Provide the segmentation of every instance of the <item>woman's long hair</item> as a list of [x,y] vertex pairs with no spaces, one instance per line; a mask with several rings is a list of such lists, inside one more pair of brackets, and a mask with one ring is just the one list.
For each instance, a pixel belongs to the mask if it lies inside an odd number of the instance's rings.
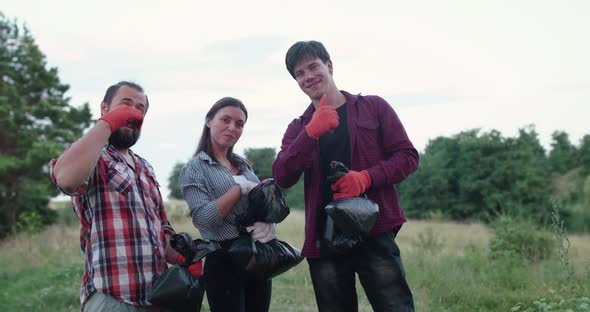
[[[199,143],[193,157],[203,151],[209,155],[214,161],[218,161],[214,156],[212,147],[210,129],[207,125],[207,121],[211,120],[220,109],[230,106],[239,108],[244,112],[247,122],[248,113],[244,104],[238,99],[230,97],[224,97],[216,102],[210,109],[206,115],[205,122]],[[240,174],[244,168],[251,168],[251,163],[238,155],[233,153],[233,145],[227,150],[227,157],[231,164],[239,170]]]

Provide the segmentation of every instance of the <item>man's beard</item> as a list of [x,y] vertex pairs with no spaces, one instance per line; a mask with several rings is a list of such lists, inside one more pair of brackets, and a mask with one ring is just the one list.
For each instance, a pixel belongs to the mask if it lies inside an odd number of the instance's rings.
[[121,128],[113,132],[109,138],[109,144],[117,149],[127,149],[134,145],[137,141],[140,135],[140,131],[134,128],[130,130]]

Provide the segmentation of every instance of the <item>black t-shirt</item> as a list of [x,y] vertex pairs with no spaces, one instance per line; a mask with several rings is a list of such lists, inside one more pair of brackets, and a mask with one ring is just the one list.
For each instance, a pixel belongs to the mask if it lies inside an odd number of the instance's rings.
[[323,202],[322,207],[325,207],[328,203],[332,201],[333,192],[331,189],[331,184],[328,183],[327,178],[329,174],[329,165],[331,161],[338,161],[343,163],[348,168],[350,168],[350,145],[349,132],[347,120],[347,105],[345,104],[336,109],[339,117],[339,124],[334,130],[325,134],[319,138],[320,154],[322,176],[324,177],[323,186]]

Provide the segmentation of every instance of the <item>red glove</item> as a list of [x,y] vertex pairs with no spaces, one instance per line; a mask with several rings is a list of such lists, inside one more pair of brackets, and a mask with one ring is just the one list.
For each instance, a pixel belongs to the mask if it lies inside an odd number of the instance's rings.
[[311,137],[317,140],[317,139],[331,130],[335,129],[339,123],[339,118],[336,109],[332,106],[327,106],[327,98],[325,94],[321,99],[319,105],[317,109],[314,113],[310,122],[305,127],[307,134]]
[[[190,272],[192,276],[196,278],[200,278],[202,276],[203,268],[202,259],[201,259],[195,263],[192,264],[187,267],[188,271]],[[179,254],[175,260],[176,264],[184,263],[186,260],[184,256],[180,255]]]
[[334,196],[333,196],[335,200],[343,198],[354,197],[359,195],[365,192],[372,184],[370,176],[366,170],[359,171],[350,171],[343,176],[330,187],[335,192]]
[[188,266],[188,269],[192,276],[196,278],[200,278],[202,276],[203,270],[203,262],[201,258],[199,261]]
[[113,132],[122,127],[127,126],[140,130],[143,122],[143,114],[138,110],[132,107],[125,105],[119,105],[101,117],[100,116],[99,120],[103,120],[109,124],[112,132]]

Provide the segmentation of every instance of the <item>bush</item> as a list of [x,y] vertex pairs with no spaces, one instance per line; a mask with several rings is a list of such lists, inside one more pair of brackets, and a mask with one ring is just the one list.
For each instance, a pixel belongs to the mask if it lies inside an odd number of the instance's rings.
[[17,215],[16,230],[19,232],[25,231],[23,232],[35,233],[40,231],[48,225],[55,223],[57,216],[57,212],[48,207],[49,199],[43,192],[45,186],[41,185],[32,184],[27,186],[30,192],[19,194],[19,207]]
[[551,234],[547,231],[538,229],[533,222],[525,220],[517,219],[507,216],[500,216],[491,224],[495,232],[495,236],[490,242],[490,255],[494,258],[509,256],[514,256],[534,262],[549,258],[555,248],[555,244]]
[[36,211],[25,211],[19,215],[19,218],[17,222],[16,227],[17,231],[20,232],[36,233],[41,231],[44,227],[43,219],[41,215]]

